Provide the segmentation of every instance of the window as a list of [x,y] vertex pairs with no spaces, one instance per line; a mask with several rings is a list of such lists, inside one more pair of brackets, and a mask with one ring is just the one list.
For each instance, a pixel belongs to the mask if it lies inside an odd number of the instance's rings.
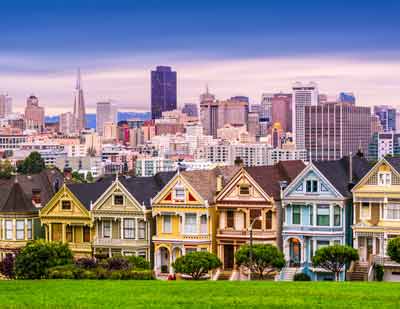
[[124,239],[134,239],[135,237],[135,220],[133,219],[124,219],[123,221],[123,225]]
[[61,202],[61,209],[64,210],[71,210],[71,202],[66,200],[65,200]]
[[103,238],[110,238],[111,236],[111,222],[109,221],[103,221]]
[[32,189],[32,201],[37,204],[40,204],[41,202],[41,195],[40,197],[41,190],[39,189]]
[[32,231],[33,233],[32,226],[32,220],[28,220],[27,223],[27,237],[29,240],[33,239],[33,235]]
[[230,210],[228,210],[227,213],[227,227],[230,228],[234,228],[234,211]]
[[72,226],[68,225],[66,227],[66,241],[69,242],[73,242],[73,235]]
[[366,219],[370,217],[370,207],[369,203],[362,203],[361,208],[361,218],[362,218]]
[[123,195],[114,195],[114,205],[123,205],[124,203],[124,199]]
[[378,175],[378,184],[381,185],[390,185],[391,183],[391,173],[389,172],[379,172]]
[[314,193],[318,192],[318,181],[316,180],[307,180],[306,183],[306,192],[310,193]]
[[25,221],[23,220],[16,220],[16,239],[19,240],[24,240],[25,238]]
[[208,251],[206,247],[202,247],[201,249],[200,247],[200,251],[204,251],[202,252]]
[[185,215],[185,219],[184,232],[192,234],[197,232],[197,226],[196,221],[197,219],[196,214],[192,214],[188,213],[186,214]]
[[207,215],[201,215],[200,218],[200,233],[205,234],[207,233]]
[[191,253],[192,252],[196,252],[197,250],[197,248],[185,248],[185,254]]
[[384,211],[385,219],[392,220],[400,220],[400,205],[394,204],[386,204],[384,208]]
[[323,247],[329,246],[330,245],[329,241],[325,240],[317,240],[317,248],[316,248],[317,250]]
[[258,219],[261,215],[261,209],[250,209],[250,225],[254,220],[253,229],[261,229],[261,220],[259,219],[256,220],[257,217]]
[[293,205],[292,210],[293,211],[292,214],[292,224],[299,224],[301,223],[300,212],[300,206],[298,205]]
[[330,222],[329,210],[330,206],[328,205],[317,205],[317,225],[320,226],[329,226],[330,224],[329,220]]
[[240,185],[239,190],[239,194],[242,195],[249,195],[250,193],[250,189],[249,185]]
[[83,229],[83,242],[90,242],[90,227],[88,226],[84,226]]
[[267,211],[266,216],[266,229],[272,229],[272,211]]
[[144,251],[140,251],[140,253],[139,251],[137,255],[146,259],[146,252]]
[[341,224],[341,210],[339,206],[335,205],[334,208],[334,226],[340,226]]
[[313,205],[309,205],[309,225],[313,225],[314,223],[314,209]]
[[8,240],[12,240],[13,236],[13,224],[12,220],[5,220],[5,239]]
[[139,233],[138,238],[141,239],[145,239],[146,237],[145,238],[146,230],[146,222],[144,221],[139,221],[138,232]]
[[176,187],[175,190],[175,200],[180,201],[184,201],[185,199],[185,189],[182,187]]
[[171,215],[164,215],[163,218],[163,232],[166,233],[171,233],[172,231],[171,219]]

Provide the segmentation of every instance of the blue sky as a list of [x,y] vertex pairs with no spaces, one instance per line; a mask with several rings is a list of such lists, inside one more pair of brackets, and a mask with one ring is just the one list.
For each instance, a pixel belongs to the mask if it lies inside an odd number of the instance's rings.
[[[2,15],[0,23],[0,86],[0,92],[9,92],[14,98],[15,108],[24,106],[24,97],[34,91],[52,114],[71,105],[76,66],[82,68],[88,108],[92,108],[97,100],[113,98],[126,110],[145,110],[149,103],[149,70],[159,64],[171,64],[179,73],[179,102],[196,101],[206,82],[219,97],[239,94],[249,95],[254,103],[258,102],[262,92],[287,91],[295,80],[312,79],[320,84],[321,91],[334,95],[340,90],[355,91],[362,103],[369,105],[386,103],[397,104],[399,93],[395,86],[400,84],[400,73],[392,73],[400,63],[399,55],[400,47],[400,1],[245,1],[205,0],[201,1],[69,0],[36,1],[2,0],[0,4]],[[382,88],[386,94],[382,98]]]

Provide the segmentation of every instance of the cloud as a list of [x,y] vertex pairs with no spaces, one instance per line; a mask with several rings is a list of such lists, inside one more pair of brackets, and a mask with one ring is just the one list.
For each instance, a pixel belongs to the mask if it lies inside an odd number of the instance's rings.
[[122,55],[110,58],[80,59],[74,62],[70,57],[65,59],[38,57],[0,57],[0,68],[5,68],[0,75],[1,92],[7,92],[13,97],[15,110],[21,111],[25,104],[25,98],[32,93],[36,94],[46,109],[46,114],[55,114],[72,109],[76,74],[74,66],[78,63],[84,63],[82,70],[83,84],[88,111],[94,111],[96,102],[111,99],[115,100],[122,110],[143,111],[150,109],[150,70],[160,64],[171,65],[178,73],[178,101],[180,105],[186,102],[198,102],[198,96],[205,89],[205,84],[209,84],[210,90],[221,99],[236,95],[248,95],[254,104],[259,103],[262,92],[289,92],[294,81],[317,81],[321,93],[336,95],[341,91],[352,91],[357,95],[357,105],[392,104],[399,105],[400,59],[375,55],[371,57],[352,55],[340,55],[320,56],[316,55],[241,59],[216,59],[186,54],[154,54],[145,56],[129,57]]

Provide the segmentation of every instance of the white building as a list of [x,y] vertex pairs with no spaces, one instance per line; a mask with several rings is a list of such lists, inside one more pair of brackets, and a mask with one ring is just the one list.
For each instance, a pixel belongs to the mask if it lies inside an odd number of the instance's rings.
[[175,171],[176,169],[173,160],[168,159],[161,157],[147,157],[143,158],[139,158],[136,160],[135,167],[135,175],[138,176],[142,177],[147,176],[152,176],[160,172],[162,172]]
[[274,149],[269,149],[267,152],[268,156],[267,157],[267,165],[273,165],[279,162],[279,161],[298,160],[307,161],[308,157],[307,150],[303,149],[284,149],[276,148]]
[[103,135],[103,133],[104,127],[106,123],[110,123],[117,124],[118,120],[117,119],[117,109],[116,105],[112,102],[108,101],[110,102],[98,102],[96,106],[96,130],[99,135]]
[[71,168],[72,170],[84,175],[85,177],[90,172],[94,178],[98,178],[104,174],[104,167],[105,165],[101,157],[91,157],[87,156],[83,157],[73,157],[67,156],[65,157],[60,157],[56,158],[55,166],[62,170],[65,168]]
[[26,143],[27,139],[27,136],[25,135],[0,135],[0,149],[3,150],[15,150],[20,148],[22,144]]
[[293,86],[292,112],[293,110],[292,118],[292,122],[293,134],[295,141],[297,149],[305,149],[305,106],[310,105],[318,105],[318,91],[317,84],[313,82],[306,84],[296,82]]
[[8,116],[12,113],[12,98],[7,94],[0,94],[0,118],[4,118]]
[[59,131],[64,134],[68,135],[72,133],[73,133],[74,125],[74,120],[73,115],[71,112],[61,113],[59,120]]

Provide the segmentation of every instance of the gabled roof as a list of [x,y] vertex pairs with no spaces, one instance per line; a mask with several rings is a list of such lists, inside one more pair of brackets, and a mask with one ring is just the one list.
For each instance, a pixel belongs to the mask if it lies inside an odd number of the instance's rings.
[[0,212],[38,212],[38,209],[33,205],[32,200],[27,197],[23,190],[21,186],[18,182],[14,182],[14,183],[6,196],[3,197],[5,202],[0,205]]
[[289,183],[305,168],[305,164],[300,160],[293,160],[291,161],[282,161],[272,166],[264,166],[244,167],[245,171],[253,178],[264,191],[267,194],[272,197],[276,200],[280,200],[280,190],[281,190],[279,182],[282,181],[286,181]]
[[386,157],[385,160],[395,169],[396,169],[397,172],[400,173],[400,157]]
[[82,183],[68,184],[67,187],[84,206],[89,211],[91,207],[91,203],[93,203],[105,192],[112,182],[112,178],[105,178],[100,181],[93,183]]
[[[349,157],[347,156],[339,160],[323,161],[316,161],[312,163],[329,181],[342,195],[347,197],[351,196],[349,185],[350,175],[350,164]],[[358,156],[353,156],[352,160],[353,170],[353,183],[357,183],[370,169],[370,166],[367,160]]]

